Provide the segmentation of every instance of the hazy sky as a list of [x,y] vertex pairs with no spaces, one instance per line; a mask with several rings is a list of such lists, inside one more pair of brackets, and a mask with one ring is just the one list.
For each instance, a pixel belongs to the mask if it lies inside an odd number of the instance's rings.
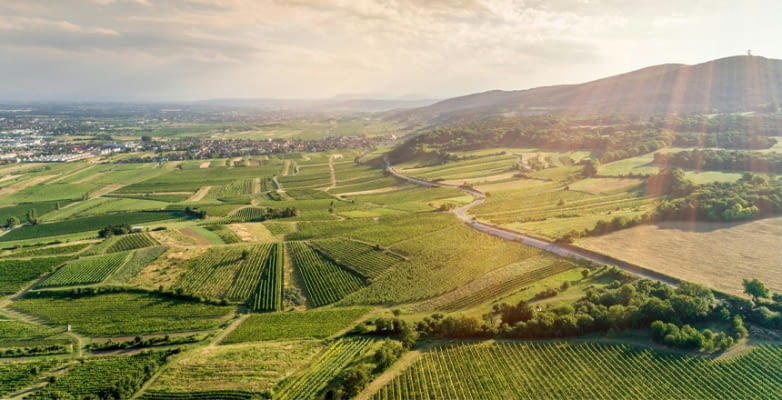
[[577,83],[660,63],[697,63],[720,57],[743,54],[751,48],[756,55],[782,59],[782,24],[778,21],[782,6],[778,1],[587,0],[557,1],[481,0],[0,0],[0,99],[47,99],[70,100],[118,99],[141,100],[185,100],[224,97],[320,98],[344,94],[399,96],[409,94],[444,97],[494,89],[520,89],[560,83]]

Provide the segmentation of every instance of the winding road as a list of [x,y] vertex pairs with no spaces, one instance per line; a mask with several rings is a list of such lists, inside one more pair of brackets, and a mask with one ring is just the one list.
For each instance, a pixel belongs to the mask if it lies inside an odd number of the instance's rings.
[[470,187],[428,181],[402,174],[390,164],[388,157],[384,156],[385,167],[391,174],[398,178],[420,186],[431,187],[453,188],[461,190],[473,196],[475,201],[452,211],[455,215],[473,229],[507,240],[514,241],[560,256],[589,261],[603,265],[613,266],[643,278],[659,281],[675,286],[679,285],[679,280],[647,269],[643,267],[606,256],[584,249],[569,245],[561,244],[523,234],[492,225],[477,221],[467,213],[470,209],[484,202],[486,197],[484,193]]

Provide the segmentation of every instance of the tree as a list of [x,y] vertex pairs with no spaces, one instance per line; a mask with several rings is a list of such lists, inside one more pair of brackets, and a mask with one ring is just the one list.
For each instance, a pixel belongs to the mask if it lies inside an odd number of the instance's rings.
[[750,280],[748,279],[743,279],[744,293],[752,296],[754,302],[757,303],[759,298],[768,298],[769,294],[769,290],[760,280],[755,278]]
[[584,167],[582,171],[582,175],[585,177],[591,177],[597,175],[598,171],[598,166],[600,165],[599,161],[590,159],[591,160],[587,160],[584,164]]
[[18,225],[19,225],[20,222],[18,218],[14,216],[13,216],[7,219],[7,221],[6,226],[7,224],[8,228],[12,228]]
[[33,225],[37,224],[38,221],[36,211],[35,209],[32,209],[27,212],[27,219],[29,223]]

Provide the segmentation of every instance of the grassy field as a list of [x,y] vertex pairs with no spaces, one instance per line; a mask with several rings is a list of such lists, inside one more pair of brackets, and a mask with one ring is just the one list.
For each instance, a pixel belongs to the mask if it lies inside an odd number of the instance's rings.
[[222,344],[228,344],[269,340],[283,340],[305,338],[326,338],[349,325],[349,324],[368,312],[368,308],[359,307],[337,309],[315,310],[303,312],[289,312],[254,315],[249,318],[223,340]]
[[779,262],[782,258],[782,249],[779,245],[779,239],[782,235],[782,218],[776,217],[739,224],[715,223],[665,223],[658,225],[644,225],[598,237],[580,239],[577,244],[684,280],[702,283],[733,294],[741,294],[743,278],[758,278],[775,291],[782,291],[782,271],[779,267]]
[[723,360],[684,356],[625,345],[571,342],[486,342],[474,344],[442,344],[425,353],[399,376],[380,389],[372,398],[378,400],[409,399],[475,398],[488,399],[653,399],[670,398],[708,399],[723,398],[768,399],[782,397],[782,348],[775,346],[761,346],[739,357]]
[[248,343],[202,348],[194,351],[172,363],[155,381],[149,390],[150,394],[162,391],[171,392],[215,391],[220,390],[244,390],[258,393],[268,390],[295,371],[304,367],[324,347],[321,341],[313,340],[299,340],[256,343]]
[[64,326],[69,323],[75,331],[94,336],[121,336],[148,333],[189,331],[214,329],[222,324],[234,307],[230,306],[218,306],[186,302],[164,298],[149,294],[114,293],[73,299],[67,298],[26,298],[13,303],[12,308],[46,319],[55,325]]
[[640,188],[640,179],[589,178],[566,185],[560,182],[538,182],[522,185],[512,185],[507,188],[499,187],[490,192],[484,203],[470,210],[470,214],[490,223],[554,240],[573,230],[579,231],[593,228],[598,221],[609,221],[618,216],[636,217],[650,211],[655,207],[657,200],[646,196]]

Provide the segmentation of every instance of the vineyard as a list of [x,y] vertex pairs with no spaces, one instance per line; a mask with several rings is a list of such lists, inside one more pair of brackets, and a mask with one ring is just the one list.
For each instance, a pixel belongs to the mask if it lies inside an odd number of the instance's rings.
[[427,352],[416,362],[374,395],[374,400],[468,398],[495,399],[649,399],[675,398],[700,399],[730,398],[737,399],[769,399],[782,397],[782,347],[762,345],[743,355],[723,360],[677,355],[623,345],[609,345],[593,343],[545,342],[502,342],[496,343],[441,345]]
[[239,327],[228,335],[221,344],[228,344],[259,341],[304,338],[313,338],[320,339],[328,337],[343,329],[363,315],[367,313],[369,309],[365,308],[339,308],[341,309],[314,310],[303,312],[290,312],[253,315],[242,323]]
[[297,373],[282,382],[276,389],[275,399],[283,400],[290,399],[309,399],[314,398],[326,387],[329,382],[342,368],[368,350],[374,340],[365,338],[355,339],[346,339],[338,340],[332,344],[304,370]]
[[146,396],[155,396],[162,392],[182,396],[189,392],[199,392],[214,393],[220,391],[238,391],[255,393],[256,398],[262,392],[268,391],[290,374],[305,367],[317,355],[324,349],[323,342],[316,340],[297,340],[295,341],[282,341],[247,343],[213,347],[199,348],[181,357],[177,357],[151,386]]
[[241,390],[214,390],[212,391],[178,392],[158,391],[148,391],[138,398],[141,400],[254,400],[259,398],[259,395],[255,393]]
[[91,245],[90,243],[78,243],[80,244],[62,245],[42,247],[26,248],[15,250],[9,255],[12,257],[17,257],[21,258],[26,257],[32,257],[47,256],[79,253]]
[[6,394],[22,388],[30,384],[41,374],[57,365],[59,361],[51,360],[36,360],[34,361],[4,363],[0,363],[0,397]]
[[233,222],[248,222],[261,221],[265,219],[266,214],[265,209],[256,207],[248,207],[241,209],[228,218]]
[[364,283],[360,277],[321,257],[304,242],[289,242],[296,266],[300,272],[303,279],[312,304],[317,307],[336,302],[349,294],[362,288]]
[[182,218],[182,213],[174,211],[140,211],[136,212],[118,213],[87,217],[64,221],[26,226],[13,230],[1,236],[0,237],[0,242],[25,239],[38,238],[90,231],[95,231],[97,238],[97,231],[109,225],[122,223],[130,225],[135,225],[177,218]]
[[[261,274],[256,288],[250,296],[249,306],[252,311],[278,311],[282,309],[282,294],[284,269],[284,246],[280,243],[271,245],[271,250],[266,258],[262,267]],[[257,278],[248,276],[244,279],[255,279]]]
[[253,194],[253,179],[245,179],[232,182],[228,184],[212,187],[205,198],[215,200],[236,198]]
[[346,239],[331,239],[311,242],[315,247],[338,264],[342,265],[367,278],[373,278],[383,273],[386,269],[403,260],[395,255],[391,255],[366,244]]
[[13,309],[44,318],[59,326],[71,325],[75,331],[94,336],[111,336],[163,332],[172,332],[214,329],[221,325],[235,307],[186,302],[148,294],[122,293],[113,293],[75,298],[25,298],[11,304]]
[[8,259],[0,260],[0,294],[5,295],[11,294],[16,292],[31,281],[39,277],[44,273],[52,270],[57,266],[70,259],[70,256],[61,256],[57,257],[52,257],[29,259]]
[[[262,275],[269,256],[275,257],[274,267],[282,261],[276,251],[272,253],[272,244],[251,246],[223,246],[210,248],[201,256],[192,260],[186,265],[187,271],[178,279],[172,288],[211,298],[224,298],[231,301],[244,302],[252,295],[259,296],[255,293],[260,289],[276,288],[270,293],[264,293],[264,296],[275,296],[282,282],[275,278],[281,275],[281,269],[272,276],[266,275],[267,281],[263,281]],[[264,298],[258,298],[259,304],[268,301]],[[276,304],[277,300],[268,300]],[[260,284],[267,285],[262,288]]]
[[131,234],[120,236],[111,245],[106,248],[105,253],[112,253],[138,249],[146,247],[154,246],[158,244],[148,233],[132,233]]
[[72,368],[66,375],[59,377],[41,390],[33,394],[29,399],[43,399],[62,398],[66,395],[73,396],[67,398],[85,398],[90,395],[102,399],[121,399],[130,398],[165,362],[170,352],[151,352],[130,356],[106,357],[88,359]]
[[470,308],[498,297],[516,288],[533,283],[573,268],[576,266],[568,261],[558,260],[545,267],[527,272],[516,276],[511,279],[485,287],[467,296],[459,298],[439,307],[438,310],[446,312],[452,312]]
[[138,274],[142,270],[166,251],[166,247],[162,246],[154,246],[137,250],[133,252],[131,258],[118,270],[108,278],[106,282],[109,283],[125,284]]
[[122,252],[105,255],[83,258],[66,264],[39,285],[39,287],[47,287],[66,286],[97,283],[101,282],[121,267],[130,258],[130,252]]

